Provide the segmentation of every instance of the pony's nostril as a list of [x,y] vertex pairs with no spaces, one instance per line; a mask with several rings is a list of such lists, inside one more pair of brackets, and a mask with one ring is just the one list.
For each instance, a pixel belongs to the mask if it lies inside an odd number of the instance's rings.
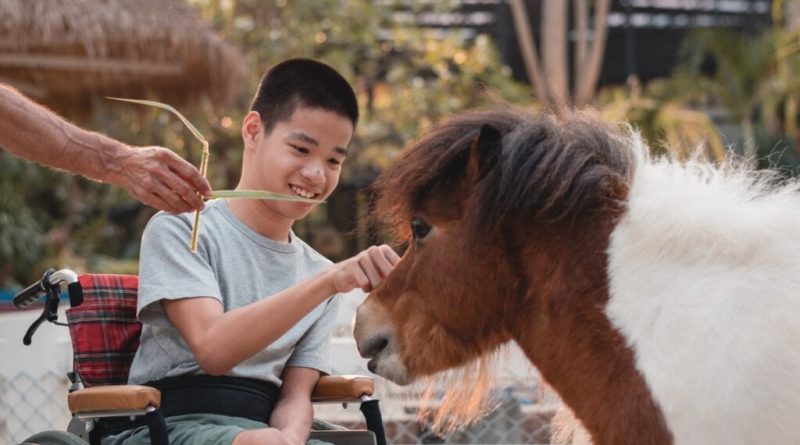
[[379,337],[373,337],[365,341],[360,349],[361,355],[364,357],[373,357],[379,354],[388,344],[388,338],[381,336]]

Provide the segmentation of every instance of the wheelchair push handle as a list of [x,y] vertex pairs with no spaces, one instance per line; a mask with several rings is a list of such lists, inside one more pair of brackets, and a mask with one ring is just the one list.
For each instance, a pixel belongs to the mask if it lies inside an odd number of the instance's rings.
[[40,297],[40,294],[46,290],[42,287],[42,281],[37,281],[21,291],[15,294],[13,298],[13,303],[16,308],[21,309],[37,301]]
[[13,304],[18,308],[23,308],[39,300],[41,293],[45,294],[45,304],[41,315],[29,327],[23,339],[24,345],[30,345],[35,332],[44,321],[52,322],[58,324],[58,309],[60,301],[61,284],[65,283],[69,286],[71,304],[75,305],[76,300],[82,300],[81,290],[77,275],[74,271],[67,269],[58,270],[48,269],[41,279],[16,294],[13,298]]

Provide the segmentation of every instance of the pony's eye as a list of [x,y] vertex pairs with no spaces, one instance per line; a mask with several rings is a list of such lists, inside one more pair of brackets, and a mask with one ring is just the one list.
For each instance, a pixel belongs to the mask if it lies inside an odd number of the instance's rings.
[[429,233],[432,228],[428,225],[420,218],[414,217],[411,222],[411,228],[413,236],[415,241],[420,241],[426,237]]

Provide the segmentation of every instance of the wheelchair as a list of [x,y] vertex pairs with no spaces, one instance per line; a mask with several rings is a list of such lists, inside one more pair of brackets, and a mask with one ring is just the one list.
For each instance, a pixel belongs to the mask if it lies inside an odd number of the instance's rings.
[[[25,440],[22,445],[101,445],[103,438],[137,426],[148,426],[153,445],[169,445],[160,391],[150,386],[127,384],[129,368],[138,347],[141,325],[136,316],[138,277],[133,275],[78,274],[68,269],[56,270],[50,269],[39,280],[13,296],[13,304],[20,309],[37,302],[43,294],[45,298],[42,313],[29,327],[23,338],[24,345],[30,345],[35,332],[44,321],[69,327],[73,350],[73,370],[67,373],[71,384],[68,396],[68,406],[73,417],[65,431],[54,430],[37,433]],[[351,430],[317,419],[313,420],[311,438],[342,445],[386,445],[385,437],[378,400],[374,398],[374,381],[367,376],[321,376],[313,392],[312,403],[359,403],[365,418],[366,429]],[[66,310],[67,324],[58,321],[58,308],[61,297],[61,287],[66,284],[70,307]]]

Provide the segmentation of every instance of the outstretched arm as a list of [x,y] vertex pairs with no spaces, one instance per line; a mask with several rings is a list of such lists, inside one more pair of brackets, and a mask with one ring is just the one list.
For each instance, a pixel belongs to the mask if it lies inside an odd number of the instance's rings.
[[44,165],[80,174],[88,178],[117,185],[126,189],[136,198],[148,205],[175,213],[203,208],[203,199],[196,194],[207,195],[211,192],[210,186],[196,168],[168,149],[161,147],[133,147],[102,135],[79,128],[45,108],[31,101],[10,87],[0,84],[0,145],[13,154]]
[[307,314],[334,294],[348,292],[357,287],[369,291],[380,284],[400,259],[388,245],[372,247],[349,259],[333,265],[313,276],[268,298],[225,312],[219,301],[212,298],[186,298],[161,301],[170,320],[186,341],[200,367],[207,373],[213,375],[223,375],[239,363],[249,358],[278,339]]

